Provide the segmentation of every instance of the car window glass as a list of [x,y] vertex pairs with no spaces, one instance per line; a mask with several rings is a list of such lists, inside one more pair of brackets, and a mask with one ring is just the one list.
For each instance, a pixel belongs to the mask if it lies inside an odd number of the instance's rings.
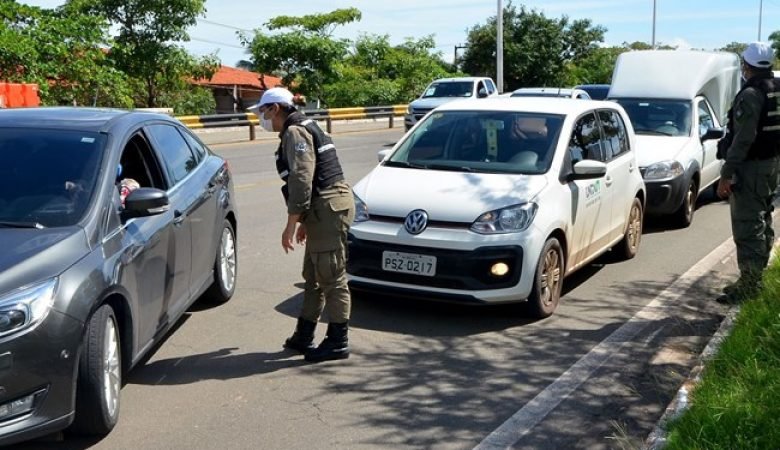
[[618,113],[610,110],[599,110],[598,115],[602,126],[603,138],[603,142],[602,146],[604,151],[606,160],[614,158],[628,151],[628,141],[625,127]]
[[628,115],[637,134],[668,136],[689,136],[691,129],[692,101],[671,100],[619,99],[617,101],[624,109]]
[[205,144],[204,144],[189,132],[186,130],[180,130],[180,131],[189,145],[195,155],[198,162],[202,161],[206,156],[207,152]]
[[424,94],[422,98],[437,97],[472,97],[473,81],[454,81],[452,82],[440,82],[431,84]]
[[586,159],[605,161],[601,146],[602,140],[596,117],[593,113],[589,113],[577,120],[570,138],[568,148],[571,158],[573,164]]
[[149,133],[155,141],[157,150],[161,155],[164,161],[165,169],[174,185],[180,181],[197,166],[197,159],[190,149],[187,143],[175,127],[170,125],[159,124],[146,127]]
[[41,225],[45,227],[55,227],[75,225],[83,218],[95,193],[106,141],[105,135],[99,133],[65,130],[10,128],[0,130],[0,221]]
[[490,94],[494,93],[496,90],[495,86],[492,81],[493,80],[486,80],[487,87]]
[[425,169],[476,172],[537,174],[546,172],[550,166],[564,118],[560,115],[504,111],[447,111],[430,114],[401,144],[385,165]]
[[710,111],[705,101],[703,100],[698,102],[699,129],[699,135],[702,136],[706,133],[708,129],[715,127],[713,119]]

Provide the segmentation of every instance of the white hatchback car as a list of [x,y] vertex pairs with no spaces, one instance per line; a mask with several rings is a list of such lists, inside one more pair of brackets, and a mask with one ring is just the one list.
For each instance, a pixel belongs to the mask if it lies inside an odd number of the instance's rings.
[[537,317],[550,316],[558,305],[563,278],[613,247],[626,259],[635,256],[641,239],[645,192],[643,181],[636,164],[634,134],[624,110],[616,103],[567,99],[525,98],[521,99],[488,99],[478,102],[454,102],[441,106],[402,138],[392,150],[380,151],[380,164],[354,186],[357,208],[356,218],[350,231],[348,271],[352,288],[425,298],[477,303],[517,302],[527,300],[527,313]]

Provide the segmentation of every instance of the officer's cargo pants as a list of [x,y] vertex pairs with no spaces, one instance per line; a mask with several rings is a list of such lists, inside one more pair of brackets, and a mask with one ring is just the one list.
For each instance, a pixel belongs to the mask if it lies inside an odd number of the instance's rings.
[[351,309],[351,301],[346,272],[347,246],[347,232],[354,218],[354,200],[350,190],[344,195],[326,199],[317,198],[312,201],[312,205],[304,220],[307,233],[307,239],[303,265],[303,277],[305,281],[304,296],[301,317],[310,321],[317,322],[326,307],[328,321],[334,323],[343,323],[349,320]]
[[778,157],[766,160],[753,160],[743,162],[737,172],[736,184],[730,198],[731,222],[734,241],[736,245],[738,266],[742,277],[760,277],[761,273],[768,263],[773,245],[775,236],[772,224],[773,201],[779,180]]

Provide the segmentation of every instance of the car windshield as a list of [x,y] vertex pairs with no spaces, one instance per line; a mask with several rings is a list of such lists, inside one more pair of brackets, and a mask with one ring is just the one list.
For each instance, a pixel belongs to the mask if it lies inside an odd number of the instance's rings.
[[103,135],[90,132],[38,129],[0,129],[0,227],[6,228],[19,227],[53,227],[74,225],[82,219],[95,190],[105,139]]
[[634,130],[637,134],[669,136],[689,136],[691,131],[691,105],[690,101],[677,100],[617,99],[618,103],[625,109],[632,123]]
[[384,164],[390,166],[470,172],[530,174],[541,174],[549,170],[564,118],[560,115],[509,111],[445,111],[432,114],[411,133]]
[[473,82],[468,81],[466,82],[444,82],[432,83],[425,92],[421,98],[440,97],[472,97],[472,90]]

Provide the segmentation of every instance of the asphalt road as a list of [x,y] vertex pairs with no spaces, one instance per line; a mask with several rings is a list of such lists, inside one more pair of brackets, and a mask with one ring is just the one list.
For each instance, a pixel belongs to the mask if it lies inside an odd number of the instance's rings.
[[[722,256],[696,274],[689,290],[669,286],[730,237],[727,205],[704,195],[690,229],[672,230],[657,221],[648,221],[637,258],[618,264],[607,254],[566,280],[561,305],[553,317],[538,322],[521,317],[516,306],[470,307],[407,301],[390,297],[358,295],[354,297],[351,330],[351,359],[308,366],[299,355],[282,350],[282,342],[292,332],[301,300],[301,249],[285,255],[280,244],[285,215],[273,158],[276,140],[267,140],[213,146],[215,151],[227,157],[236,181],[239,210],[239,279],[235,297],[221,308],[205,309],[196,305],[147,361],[129,374],[122,392],[120,423],[110,435],[96,442],[65,435],[36,441],[20,448],[94,449],[363,449],[410,448],[455,449],[506,447],[521,448],[620,448],[627,444],[637,445],[648,435],[726,310],[712,301],[718,288],[736,273],[733,260]],[[402,134],[399,128],[336,134],[334,139],[349,182],[354,183],[376,165],[376,152],[393,144]],[[317,330],[318,341],[324,335],[324,325]]]

